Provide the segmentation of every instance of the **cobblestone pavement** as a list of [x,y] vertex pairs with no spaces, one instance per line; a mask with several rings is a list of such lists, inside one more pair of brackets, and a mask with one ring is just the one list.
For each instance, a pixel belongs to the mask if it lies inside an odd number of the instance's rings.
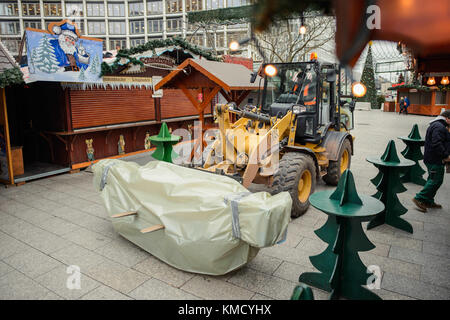
[[[301,273],[315,269],[307,257],[321,253],[326,245],[312,232],[325,223],[326,215],[312,208],[303,216],[290,223],[287,241],[274,247],[262,249],[256,258],[243,268],[227,275],[215,277],[189,273],[172,268],[129,242],[114,231],[98,194],[94,191],[91,173],[85,171],[77,174],[64,174],[28,183],[20,187],[0,188],[0,299],[248,299],[289,299]],[[448,174],[436,200],[445,206],[440,210],[430,210],[425,214],[414,209],[410,199],[421,188],[412,184],[406,184],[408,191],[398,196],[409,211],[404,217],[415,227],[413,235],[385,226],[366,232],[376,246],[372,251],[360,254],[365,265],[379,265],[383,274],[381,288],[375,292],[385,299],[450,299],[450,200],[450,178]],[[394,139],[399,153],[405,146],[396,136],[409,134],[413,124],[417,122],[423,137],[430,117],[404,116],[376,111],[358,111],[356,115],[355,154],[352,160],[352,168],[359,193],[373,194],[375,190],[369,180],[377,174],[376,168],[364,160],[367,155],[381,155],[390,139]],[[68,265],[78,265],[81,271],[81,289],[68,290],[66,285]],[[316,299],[326,299],[328,295],[322,291],[314,289]],[[330,189],[319,181],[318,190]]]

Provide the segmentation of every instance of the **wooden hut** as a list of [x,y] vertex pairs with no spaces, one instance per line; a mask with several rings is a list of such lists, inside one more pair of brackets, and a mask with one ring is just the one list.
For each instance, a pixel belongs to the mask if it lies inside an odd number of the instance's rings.
[[[190,128],[199,117],[197,110],[191,100],[178,89],[166,89],[154,92],[154,84],[177,67],[177,62],[173,57],[178,49],[169,47],[167,56],[162,49],[157,56],[152,58],[143,53],[137,58],[145,61],[144,66],[126,65],[120,67],[115,73],[103,78],[103,83],[89,83],[37,82],[6,88],[5,109],[8,115],[11,146],[17,147],[22,151],[24,172],[13,172],[14,184],[63,172],[76,171],[104,158],[117,158],[150,151],[146,148],[146,138],[159,132],[161,122],[166,122],[170,129]],[[212,123],[212,108],[216,101],[215,96],[205,108],[204,118],[207,123]],[[184,50],[178,54],[182,63],[187,58],[199,57]],[[124,141],[124,146],[124,150],[119,150],[119,141]]]
[[408,97],[411,104],[408,109],[408,113],[420,115],[435,116],[439,115],[443,109],[450,109],[450,94],[447,90],[443,90],[437,86],[428,86],[406,85],[398,85],[390,88],[388,90],[397,90],[397,100],[394,102],[386,102],[384,110],[392,112],[399,112],[400,109],[399,104],[401,97]]
[[183,92],[184,96],[190,100],[192,104],[197,110],[201,124],[202,133],[197,141],[191,154],[192,158],[199,145],[201,151],[205,144],[202,139],[203,133],[208,127],[205,122],[205,114],[210,111],[209,107],[212,103],[212,101],[220,93],[227,102],[235,102],[237,106],[241,105],[248,96],[254,91],[258,90],[261,83],[261,79],[258,75],[253,83],[251,81],[252,71],[240,63],[234,64],[204,60],[188,59],[165,77],[155,86],[155,90],[179,89]]
[[19,174],[23,173],[23,165],[22,148],[19,146],[12,146],[11,143],[10,131],[8,117],[9,119],[6,101],[6,87],[22,83],[22,75],[19,69],[19,66],[5,46],[0,41],[0,183],[10,184],[14,183],[14,173]]

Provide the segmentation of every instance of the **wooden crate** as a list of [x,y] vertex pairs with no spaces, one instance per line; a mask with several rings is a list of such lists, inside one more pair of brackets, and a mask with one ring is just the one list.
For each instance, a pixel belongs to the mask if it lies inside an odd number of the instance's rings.
[[16,176],[24,174],[24,168],[23,159],[22,146],[14,146],[16,147],[11,147],[12,163],[13,169],[13,175]]

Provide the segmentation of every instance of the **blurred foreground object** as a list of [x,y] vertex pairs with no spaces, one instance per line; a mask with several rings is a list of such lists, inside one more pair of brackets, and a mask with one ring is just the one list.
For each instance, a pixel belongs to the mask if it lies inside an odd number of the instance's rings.
[[[417,57],[430,59],[450,55],[450,28],[450,1],[446,0],[423,1],[419,0],[297,0],[260,0],[255,3],[254,22],[254,29],[258,32],[266,30],[273,21],[302,15],[305,10],[318,11],[325,15],[336,15],[337,30],[336,35],[337,56],[342,64],[348,64],[353,67],[369,40],[384,40],[404,43],[413,50]],[[449,58],[444,63],[450,64]]]

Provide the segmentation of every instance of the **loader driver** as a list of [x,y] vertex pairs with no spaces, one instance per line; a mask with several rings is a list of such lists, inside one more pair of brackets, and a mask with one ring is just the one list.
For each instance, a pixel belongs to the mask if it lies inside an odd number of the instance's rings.
[[312,72],[309,72],[306,74],[304,86],[302,91],[303,103],[306,106],[314,106],[316,103],[316,82]]
[[[301,104],[312,107],[316,105],[316,74],[314,70],[304,70],[300,69],[293,77],[289,76],[289,80],[286,81],[287,74],[280,72],[279,88],[279,92],[282,92],[275,101],[277,103],[284,103]],[[289,82],[289,83],[285,88],[285,82]]]
[[[310,71],[306,71],[306,74],[302,75],[301,76],[302,72],[299,72],[296,83],[293,90],[295,95],[299,96],[298,97],[297,103],[301,103],[306,106],[314,106],[316,103],[316,83],[314,73]],[[301,85],[303,81],[303,86]]]

